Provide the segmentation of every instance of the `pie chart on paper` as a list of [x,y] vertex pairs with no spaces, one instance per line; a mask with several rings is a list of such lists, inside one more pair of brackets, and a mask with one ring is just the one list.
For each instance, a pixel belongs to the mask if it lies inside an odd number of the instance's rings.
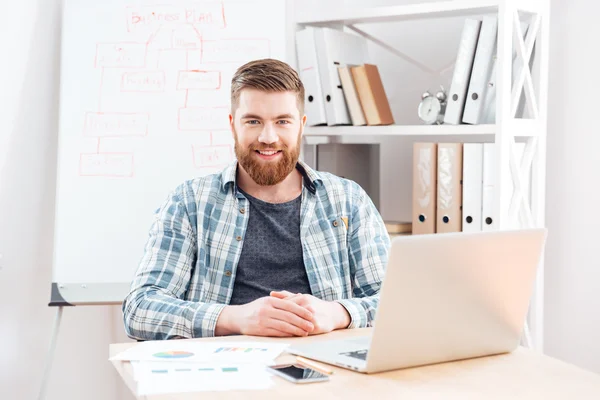
[[186,351],[170,350],[171,351],[166,351],[160,352],[153,354],[153,357],[164,359],[181,359],[190,357],[194,356],[194,353]]

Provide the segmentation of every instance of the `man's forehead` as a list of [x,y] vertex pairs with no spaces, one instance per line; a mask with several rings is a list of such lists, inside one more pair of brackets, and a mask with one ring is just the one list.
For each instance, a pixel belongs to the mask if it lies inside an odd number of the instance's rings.
[[285,114],[291,114],[295,116],[299,113],[296,95],[292,92],[266,92],[254,90],[243,90],[240,95],[238,110],[242,114],[250,114],[259,115],[265,118],[269,118],[279,116]]

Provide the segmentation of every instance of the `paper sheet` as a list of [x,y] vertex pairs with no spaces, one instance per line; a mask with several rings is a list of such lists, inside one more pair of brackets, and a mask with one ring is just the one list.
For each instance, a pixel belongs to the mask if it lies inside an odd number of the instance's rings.
[[132,361],[134,375],[137,385],[138,396],[172,393],[236,390],[261,390],[268,389],[273,383],[272,374],[266,371],[264,365],[258,364],[206,363],[182,362]]
[[242,364],[270,364],[288,347],[288,343],[244,342],[229,342],[225,341],[211,342],[203,342],[184,339],[180,340],[173,340],[142,342],[110,358],[112,360],[180,362],[227,363]]

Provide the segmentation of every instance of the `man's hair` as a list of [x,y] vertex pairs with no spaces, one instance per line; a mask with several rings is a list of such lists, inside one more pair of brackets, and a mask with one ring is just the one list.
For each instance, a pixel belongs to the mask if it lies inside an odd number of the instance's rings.
[[231,83],[231,112],[233,116],[238,106],[241,91],[244,89],[253,89],[268,92],[281,92],[290,91],[296,94],[297,98],[297,105],[302,118],[304,111],[304,103],[305,89],[297,73],[291,66],[284,62],[273,59],[261,59],[253,61],[247,63],[238,68],[233,77]]

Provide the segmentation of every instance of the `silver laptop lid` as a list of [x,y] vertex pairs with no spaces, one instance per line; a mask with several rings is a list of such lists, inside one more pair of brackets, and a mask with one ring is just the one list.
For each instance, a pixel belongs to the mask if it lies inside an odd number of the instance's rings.
[[537,270],[545,244],[546,228],[529,230],[439,234],[397,237],[393,240],[367,361],[367,370],[372,372],[500,353],[511,351],[518,346],[525,320]]

